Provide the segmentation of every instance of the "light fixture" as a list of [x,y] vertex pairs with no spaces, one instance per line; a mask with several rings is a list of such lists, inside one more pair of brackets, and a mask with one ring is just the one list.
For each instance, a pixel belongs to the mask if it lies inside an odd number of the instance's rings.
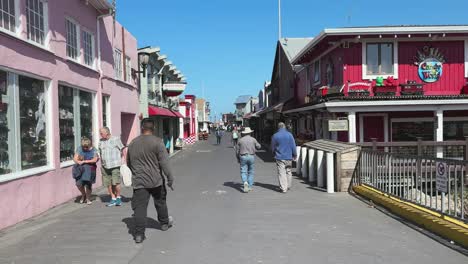
[[145,76],[146,78],[146,69],[149,63],[150,57],[150,53],[144,52],[139,52],[138,55],[138,64],[140,68],[140,65],[142,69],[141,71],[133,70],[133,74],[142,73],[144,78]]

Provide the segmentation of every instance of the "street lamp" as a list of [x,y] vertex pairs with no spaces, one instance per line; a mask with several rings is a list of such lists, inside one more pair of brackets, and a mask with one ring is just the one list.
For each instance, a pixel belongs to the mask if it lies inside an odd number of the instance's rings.
[[138,54],[138,64],[139,68],[141,65],[142,70],[141,71],[135,70],[133,70],[133,74],[142,73],[144,78],[145,76],[146,78],[146,69],[149,63],[150,58],[150,54],[146,52],[141,52],[139,53]]

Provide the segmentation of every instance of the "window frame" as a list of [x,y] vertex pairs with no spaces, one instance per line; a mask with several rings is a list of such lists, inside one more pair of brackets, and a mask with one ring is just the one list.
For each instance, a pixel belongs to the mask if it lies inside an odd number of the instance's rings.
[[127,83],[131,83],[132,77],[131,71],[132,67],[131,66],[131,58],[129,56],[125,56],[125,80]]
[[[65,34],[66,39],[65,43],[66,55],[67,59],[71,60],[75,62],[80,63],[81,59],[81,32],[80,25],[77,21],[72,18],[68,17],[65,17]],[[77,55],[76,53],[76,58],[69,56],[68,51],[69,45],[68,40],[69,33],[68,30],[68,22],[72,24],[76,27],[76,34],[75,39],[76,45],[76,49]],[[72,48],[75,48],[73,47],[69,46]]]
[[[84,28],[82,29],[81,30],[82,34],[83,48],[83,64],[88,67],[90,67],[93,69],[97,68],[96,67],[95,40],[95,36],[91,31]],[[92,61],[91,65],[86,63],[86,50],[87,44],[85,41],[85,34],[88,34],[90,37],[91,42],[90,45],[90,49],[91,53],[90,56],[92,60]]]
[[[114,66],[115,78],[118,80],[123,80],[123,61],[122,59],[123,55],[122,51],[116,48],[114,48],[114,54],[113,52],[114,58]],[[117,57],[117,53],[119,56],[119,61],[118,65],[116,59]]]
[[[29,21],[28,1],[34,1],[36,0],[26,0],[25,3],[25,24],[26,35],[26,39],[28,42],[41,47],[46,47],[44,48],[49,49],[49,18],[48,5],[48,1],[46,0],[37,0],[37,1],[42,2],[43,8],[43,22],[44,30],[43,28],[44,34],[44,43],[41,43],[34,40],[30,37],[29,26]],[[37,13],[36,10],[31,10],[36,13]]]
[[0,10],[1,13],[5,13],[9,15],[14,17],[14,25],[13,30],[8,29],[4,28],[6,27],[0,26],[0,31],[9,34],[13,34],[17,36],[19,33],[20,27],[19,12],[19,0],[13,0],[13,5],[14,5],[13,9],[14,13],[12,14],[6,12],[1,9]]
[[102,97],[102,126],[104,126],[110,128],[111,126],[111,97],[112,96],[103,94]]
[[[362,46],[362,79],[365,80],[373,80],[380,76],[384,78],[388,78],[388,77],[392,76],[396,79],[398,79],[398,42],[396,41],[380,40],[371,40],[367,41],[363,41]],[[391,74],[368,74],[367,71],[367,45],[370,44],[390,44],[390,42],[393,46],[393,73]]]
[[[99,129],[96,124],[97,114],[98,111],[93,111],[98,108],[96,108],[96,92],[84,89],[65,83],[59,82],[58,87],[62,86],[72,88],[73,92],[73,103],[74,125],[74,132],[75,136],[74,140],[75,144],[75,149],[72,151],[75,151],[77,147],[81,144],[81,130],[82,126],[81,121],[80,98],[80,91],[85,92],[91,94],[91,99],[92,97],[91,103],[93,108],[91,120],[92,125],[93,141],[93,145],[96,149],[97,146],[96,143],[98,139],[97,138],[96,130]],[[74,164],[73,160],[64,161],[60,161],[61,157],[59,155],[60,167],[62,168],[71,166]],[[60,131],[59,132],[59,142],[61,142]]]
[[[320,84],[321,82],[321,59],[316,59],[316,60],[312,62],[313,68],[312,85],[315,86]],[[317,76],[317,81],[316,79]],[[317,70],[318,68],[318,72]]]
[[[12,111],[8,118],[9,125],[10,129],[8,137],[8,144],[13,148],[8,150],[12,172],[6,174],[0,175],[0,183],[19,179],[32,176],[54,170],[55,169],[54,154],[55,147],[53,138],[52,103],[51,97],[53,89],[51,80],[43,78],[30,74],[5,68],[0,66],[0,70],[7,73],[7,85],[9,93],[7,96],[11,105],[8,111]],[[20,108],[19,104],[20,100],[19,95],[19,77],[21,76],[37,79],[44,82],[44,94],[45,106],[44,106],[46,118],[45,130],[46,136],[46,153],[47,163],[43,166],[21,170],[21,139],[20,135],[21,131],[20,124]]]

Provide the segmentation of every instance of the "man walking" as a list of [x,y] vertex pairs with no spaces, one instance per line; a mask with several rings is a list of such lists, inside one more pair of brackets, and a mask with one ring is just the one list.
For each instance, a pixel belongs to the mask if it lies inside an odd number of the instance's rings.
[[252,190],[252,188],[254,181],[254,171],[255,155],[256,149],[260,149],[261,145],[257,141],[257,140],[249,135],[254,131],[249,128],[251,127],[247,127],[240,133],[244,136],[239,140],[236,150],[240,163],[240,170],[241,176],[243,183],[243,191],[246,193]]
[[[133,189],[132,208],[134,212],[135,226],[134,238],[136,243],[140,243],[144,241],[148,202],[151,195],[153,197],[154,203],[158,216],[158,220],[161,226],[162,231],[168,230],[172,225],[172,221],[169,216],[166,201],[167,190],[166,189],[166,184],[172,189],[174,179],[169,164],[169,157],[165,147],[161,139],[153,135],[154,129],[154,121],[150,119],[144,119],[142,122],[142,135],[134,139],[129,146],[127,157],[127,164],[132,172],[132,183]],[[167,176],[167,180],[163,175]]]
[[122,151],[124,147],[119,137],[114,137],[112,136],[108,127],[104,127],[100,129],[100,134],[101,138],[98,146],[101,160],[102,164],[101,173],[102,171],[102,181],[104,186],[107,187],[108,192],[111,197],[111,200],[107,206],[109,207],[114,206],[121,206],[121,198],[120,194],[121,190],[120,183],[120,168],[122,161]]
[[278,173],[279,185],[281,193],[285,193],[291,188],[292,178],[292,174],[291,170],[292,166],[292,161],[296,159],[297,156],[295,140],[290,132],[286,130],[286,126],[282,121],[278,125],[278,132],[274,134],[272,138],[271,147],[272,151],[275,156]]

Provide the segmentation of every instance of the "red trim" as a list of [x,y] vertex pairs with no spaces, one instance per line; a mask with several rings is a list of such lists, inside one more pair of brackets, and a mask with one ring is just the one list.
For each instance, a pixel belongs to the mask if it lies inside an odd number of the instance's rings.
[[177,115],[173,112],[170,110],[164,108],[152,106],[148,106],[148,114],[151,116],[162,116],[173,117],[177,117]]
[[195,95],[185,95],[185,99],[195,99]]
[[172,111],[175,115],[176,117],[180,118],[184,118],[184,117],[180,112],[176,111]]

